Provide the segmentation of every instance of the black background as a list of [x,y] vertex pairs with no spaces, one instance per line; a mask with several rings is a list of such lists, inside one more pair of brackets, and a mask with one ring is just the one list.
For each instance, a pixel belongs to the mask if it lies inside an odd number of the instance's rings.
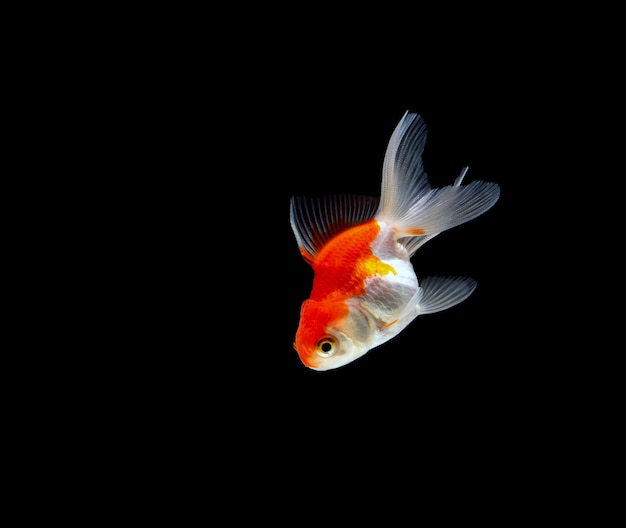
[[[470,424],[497,421],[538,403],[553,389],[559,359],[540,345],[552,337],[544,331],[551,323],[540,288],[555,262],[543,248],[547,243],[554,247],[549,204],[566,168],[560,155],[563,112],[545,86],[523,94],[505,71],[486,78],[471,68],[454,82],[418,71],[378,89],[373,71],[338,76],[321,70],[306,76],[300,70],[279,77],[262,68],[230,81],[242,96],[221,100],[213,94],[203,103],[206,84],[194,85],[194,77],[183,79],[163,110],[155,105],[151,118],[162,137],[145,147],[156,176],[148,175],[138,190],[143,206],[142,232],[136,242],[149,253],[149,266],[136,272],[158,309],[154,320],[148,318],[145,338],[156,347],[141,365],[177,389],[218,392],[221,402],[242,406],[239,412],[266,412],[295,419],[343,417],[391,411]],[[422,114],[430,129],[423,160],[433,187],[452,183],[465,165],[471,167],[465,179],[493,181],[501,185],[501,198],[491,210],[475,220],[440,235],[419,250],[413,259],[418,276],[437,274],[466,275],[477,279],[478,288],[467,301],[445,312],[421,317],[392,341],[337,371],[315,372],[304,367],[292,347],[301,304],[311,291],[312,271],[300,256],[289,222],[289,200],[292,195],[319,195],[346,192],[378,195],[383,157],[390,134],[406,110]]]
[[[136,310],[149,359],[140,365],[164,376],[175,375],[169,382],[199,389],[226,381],[225,397],[272,409],[276,404],[304,417],[347,412],[346,400],[355,402],[349,413],[377,402],[432,413],[477,417],[500,416],[548,391],[557,360],[539,348],[551,336],[542,332],[550,323],[554,297],[559,281],[555,256],[562,243],[561,218],[554,205],[573,165],[570,138],[575,137],[578,118],[560,98],[564,79],[526,65],[494,63],[476,65],[470,60],[413,69],[391,73],[376,62],[329,66],[325,61],[291,64],[251,55],[245,63],[218,69],[209,61],[200,72],[193,61],[165,62],[173,72],[165,77],[162,65],[131,73],[134,80],[121,98],[130,114],[117,146],[125,143],[134,156],[119,179],[120,191],[136,221],[126,228],[130,269],[137,286],[137,302],[147,306],[149,316]],[[289,222],[289,198],[294,195],[319,195],[346,192],[378,195],[385,148],[394,128],[406,110],[422,114],[430,130],[423,159],[433,187],[451,184],[465,165],[470,168],[465,181],[480,179],[500,184],[502,198],[485,215],[436,237],[412,258],[418,277],[434,274],[466,275],[476,279],[479,287],[467,301],[447,311],[419,318],[397,338],[342,369],[320,373],[304,368],[292,347],[301,302],[309,295],[313,272],[300,256]],[[548,295],[542,289],[551,275],[556,281]]]
[[[589,311],[581,308],[581,241],[590,242],[589,220],[571,190],[594,192],[590,143],[606,131],[599,123],[606,115],[602,93],[581,89],[581,60],[590,79],[602,69],[577,36],[564,45],[542,46],[537,34],[502,26],[479,44],[471,27],[452,45],[444,38],[420,36],[399,55],[395,44],[381,52],[371,35],[327,47],[327,33],[313,28],[301,35],[294,29],[247,40],[207,37],[207,28],[158,35],[122,51],[114,76],[98,76],[97,110],[87,116],[108,131],[88,163],[96,161],[98,194],[106,201],[95,261],[103,269],[94,276],[105,307],[90,335],[102,351],[80,376],[88,390],[97,387],[97,404],[89,403],[88,416],[105,417],[113,437],[157,483],[165,473],[185,477],[197,468],[206,482],[231,483],[227,495],[248,484],[262,490],[279,468],[289,489],[293,477],[304,479],[297,493],[317,495],[318,488],[305,485],[322,477],[322,492],[335,491],[336,475],[349,467],[358,475],[380,470],[415,478],[418,486],[444,485],[450,474],[467,490],[474,487],[474,476],[489,479],[488,492],[499,494],[499,484],[525,474],[536,487],[546,475],[572,476],[581,416],[593,424],[597,403],[609,398],[614,386],[598,397],[598,369],[589,367],[589,354],[579,353],[580,335],[589,325]],[[342,193],[379,194],[384,152],[393,129],[406,111],[421,113],[430,129],[423,160],[432,186],[448,185],[469,165],[466,182],[479,179],[499,183],[502,197],[489,212],[430,241],[412,259],[419,278],[432,274],[466,275],[477,279],[477,289],[466,301],[448,310],[418,318],[397,337],[341,369],[319,373],[304,367],[292,347],[301,303],[308,297],[314,277],[301,257],[288,221],[290,196]],[[537,25],[551,43],[552,24]]]

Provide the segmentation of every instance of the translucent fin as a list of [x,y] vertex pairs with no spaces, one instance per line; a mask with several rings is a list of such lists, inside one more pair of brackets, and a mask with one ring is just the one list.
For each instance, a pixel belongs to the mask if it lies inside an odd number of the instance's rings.
[[[496,183],[477,181],[461,185],[469,167],[465,167],[452,185],[434,189],[429,184],[421,161],[427,134],[427,128],[421,116],[407,112],[399,122],[390,139],[383,166],[383,176],[380,207],[377,218],[397,227],[399,236],[411,255],[423,244],[441,232],[471,220],[484,213],[494,205],[500,196],[500,188]],[[413,241],[403,237],[417,237]]]
[[454,306],[468,298],[476,287],[476,280],[465,277],[440,277],[434,276],[424,278],[421,285],[394,322],[379,329],[378,335],[374,343],[374,347],[382,344],[398,334],[404,329],[419,315],[430,314],[445,310]]
[[387,217],[402,217],[424,193],[431,189],[427,175],[423,167],[422,156],[427,136],[427,126],[420,115],[406,111],[391,136],[386,151],[383,164],[383,173],[381,189],[381,209]]
[[290,204],[290,223],[303,257],[310,262],[325,244],[336,235],[350,228],[373,219],[378,208],[380,200],[376,197],[355,195],[337,195],[318,198],[292,197]]
[[402,216],[394,219],[397,226],[405,231],[404,236],[409,235],[416,230],[422,231],[426,234],[434,235],[480,216],[494,205],[498,199],[500,193],[498,185],[490,182],[474,181],[467,185],[454,185],[428,191]]
[[434,276],[424,278],[421,284],[421,296],[418,302],[420,314],[426,314],[438,312],[452,307],[468,298],[476,287],[476,280],[466,277],[440,277]]

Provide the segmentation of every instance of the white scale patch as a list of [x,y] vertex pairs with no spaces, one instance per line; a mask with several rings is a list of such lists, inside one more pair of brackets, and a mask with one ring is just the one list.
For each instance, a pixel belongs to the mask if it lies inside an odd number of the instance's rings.
[[386,224],[381,224],[381,231],[372,245],[373,253],[384,263],[392,267],[397,273],[389,273],[368,278],[365,282],[366,292],[364,298],[365,306],[383,325],[394,321],[399,313],[405,308],[407,302],[413,297],[419,286],[415,272],[404,247],[395,241],[392,230]]

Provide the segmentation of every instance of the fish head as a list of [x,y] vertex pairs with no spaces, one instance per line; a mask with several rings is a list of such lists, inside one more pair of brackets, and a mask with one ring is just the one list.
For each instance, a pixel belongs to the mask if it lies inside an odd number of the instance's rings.
[[295,338],[294,347],[304,365],[314,370],[323,371],[337,368],[345,365],[362,356],[371,349],[376,333],[376,327],[371,317],[355,303],[340,301],[319,301],[307,300],[302,304],[299,325]]

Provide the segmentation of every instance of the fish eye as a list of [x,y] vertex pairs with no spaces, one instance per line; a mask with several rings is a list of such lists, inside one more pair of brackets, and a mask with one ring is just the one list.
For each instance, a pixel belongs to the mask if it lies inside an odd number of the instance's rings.
[[320,339],[316,345],[316,351],[319,356],[324,357],[330,357],[336,352],[337,348],[337,343],[335,339],[331,337],[325,337]]

